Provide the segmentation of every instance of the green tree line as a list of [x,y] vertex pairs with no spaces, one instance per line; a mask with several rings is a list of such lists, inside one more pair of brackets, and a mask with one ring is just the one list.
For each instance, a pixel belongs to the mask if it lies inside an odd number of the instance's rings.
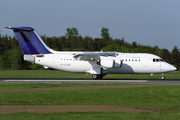
[[[110,36],[108,32],[109,28],[102,27],[101,32],[100,31],[101,38],[92,38],[88,36],[82,37],[78,32],[77,28],[68,28],[66,29],[66,33],[64,36],[58,37],[52,36],[54,37],[49,37],[45,35],[40,36],[48,46],[53,49],[59,51],[101,51],[101,50],[105,52],[108,51],[112,51],[130,53],[149,53],[154,54],[159,56],[167,62],[174,65],[175,67],[180,68],[180,51],[175,45],[171,52],[166,49],[161,49],[157,46],[152,47],[150,46],[146,46],[138,44],[135,42],[130,43],[126,42],[124,38],[118,39],[114,39]],[[44,69],[43,67],[38,65],[27,62],[23,60],[23,54],[17,40],[16,40],[15,36],[11,37],[12,36],[4,35],[4,36],[0,34],[0,70],[17,70],[38,69]]]

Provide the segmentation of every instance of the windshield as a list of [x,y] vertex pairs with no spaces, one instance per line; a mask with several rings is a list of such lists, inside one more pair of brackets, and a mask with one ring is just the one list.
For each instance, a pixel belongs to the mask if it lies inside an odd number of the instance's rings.
[[164,60],[160,58],[153,58],[153,62],[163,62]]

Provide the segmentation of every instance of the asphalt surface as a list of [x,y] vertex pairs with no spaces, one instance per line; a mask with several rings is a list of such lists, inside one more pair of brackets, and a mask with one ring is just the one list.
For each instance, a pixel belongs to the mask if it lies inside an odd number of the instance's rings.
[[138,81],[138,79],[132,80],[124,79],[126,80],[120,79],[122,80],[116,79],[104,79],[100,80],[84,79],[49,79],[43,78],[41,79],[37,78],[33,79],[23,78],[0,78],[0,83],[6,83],[4,84],[11,83],[15,84],[24,83],[48,83],[52,84],[69,83],[73,83],[90,84],[145,84],[162,85],[180,85],[180,79],[175,79],[171,80],[173,79],[159,80],[161,79],[157,80],[143,80],[139,79]]

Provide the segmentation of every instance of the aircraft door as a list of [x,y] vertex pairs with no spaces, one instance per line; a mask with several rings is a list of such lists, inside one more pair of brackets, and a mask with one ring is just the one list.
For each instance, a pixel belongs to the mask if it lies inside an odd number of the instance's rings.
[[55,56],[53,62],[54,66],[58,66],[59,64],[59,57],[57,56]]
[[147,67],[148,65],[148,58],[142,58],[142,65],[143,67]]

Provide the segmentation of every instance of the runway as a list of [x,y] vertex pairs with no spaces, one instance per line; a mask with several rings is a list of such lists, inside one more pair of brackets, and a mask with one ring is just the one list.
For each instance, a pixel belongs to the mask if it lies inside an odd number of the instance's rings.
[[95,80],[87,79],[36,79],[20,78],[21,79],[13,78],[1,78],[0,81],[0,83],[7,83],[5,84],[10,83],[16,84],[25,83],[46,83],[55,84],[68,83],[91,84],[145,84],[162,85],[180,85],[180,81],[179,79],[177,80],[139,80],[141,79],[137,80],[131,80],[125,79],[127,80],[110,79]]

